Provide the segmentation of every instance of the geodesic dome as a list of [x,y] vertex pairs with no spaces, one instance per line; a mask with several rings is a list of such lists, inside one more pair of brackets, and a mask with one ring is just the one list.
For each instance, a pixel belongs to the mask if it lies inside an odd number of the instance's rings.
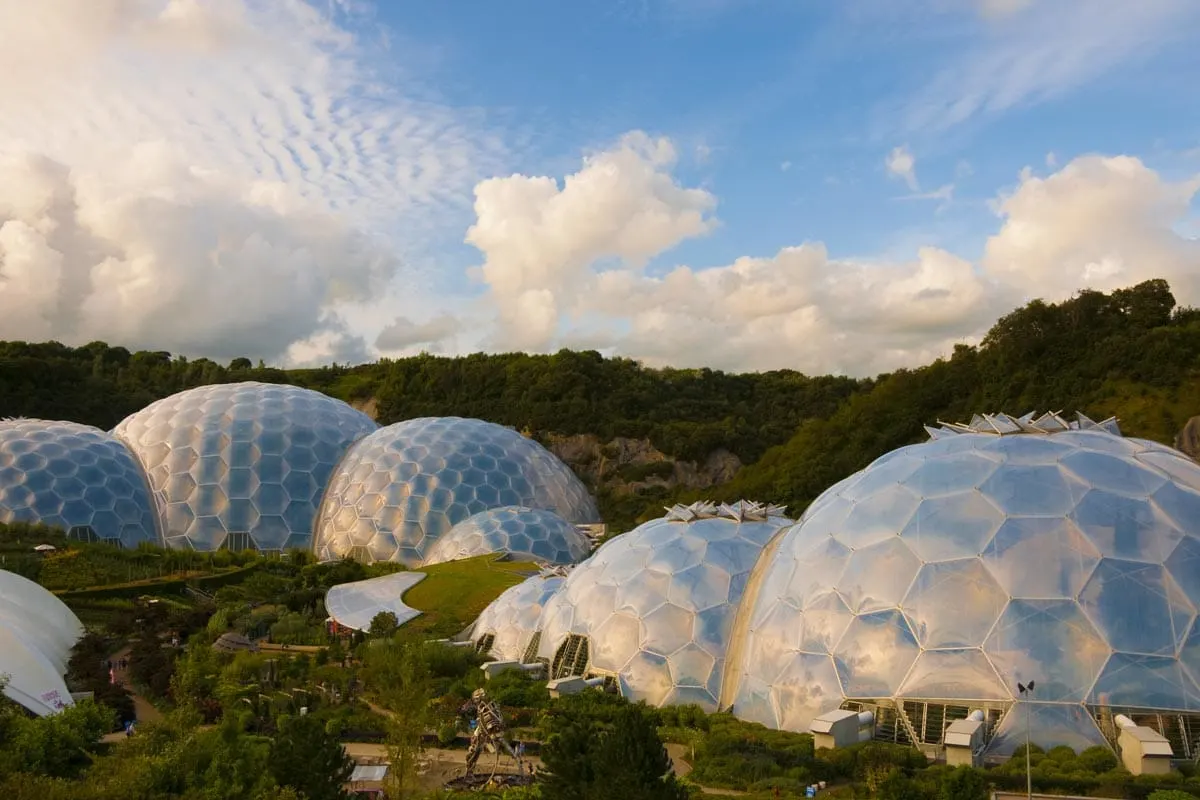
[[137,460],[123,442],[99,429],[78,423],[27,419],[0,420],[0,522],[42,523],[73,534],[84,533],[86,539],[107,541],[131,548],[142,542],[158,543],[159,537],[155,507],[146,478]]
[[[726,679],[724,702],[737,716],[781,729],[806,731],[813,718],[850,700],[890,703],[896,709],[911,701],[998,709],[1003,715],[992,741],[992,753],[1010,752],[1024,741],[1025,708],[1029,711],[1034,743],[1080,748],[1105,742],[1093,719],[1100,709],[1200,711],[1200,630],[1194,625],[1200,598],[1200,465],[1160,445],[1124,439],[1113,419],[1097,424],[1081,415],[1075,424],[1050,413],[1040,418],[997,415],[929,430],[932,440],[887,454],[819,496],[756,571],[757,593],[746,598],[737,627],[745,632]],[[1037,683],[1031,702],[1018,704],[1017,683]]]
[[536,659],[538,623],[544,606],[560,589],[565,579],[561,573],[549,572],[533,576],[503,592],[483,611],[471,628],[470,639],[479,650],[498,660],[528,663]]
[[428,549],[423,562],[425,566],[492,553],[503,553],[517,561],[538,561],[554,565],[574,564],[584,559],[591,550],[589,539],[573,525],[551,511],[515,506],[509,506],[480,512],[455,525]]
[[552,511],[572,524],[598,522],[596,507],[586,488],[565,464],[538,443],[509,428],[480,420],[454,417],[433,417],[408,420],[381,429],[352,446],[339,466],[323,502],[316,529],[315,551],[323,561],[349,556],[368,561],[399,561],[413,567],[421,564],[433,543],[457,524],[478,513],[503,506],[521,506]]
[[315,513],[329,476],[349,446],[378,427],[370,418],[342,402],[315,391],[286,385],[247,382],[197,387],[165,398],[126,418],[113,431],[139,457],[158,500],[165,540],[169,546],[209,551],[221,548],[271,550],[310,546]]
[[644,700],[653,705],[695,703],[714,711],[719,697],[727,643],[736,611],[751,571],[765,545],[789,521],[778,507],[743,502],[719,507],[707,502],[673,507],[665,517],[645,523],[629,533],[611,539],[572,572],[560,590],[545,606],[540,623],[539,657],[549,661],[552,678],[580,673],[616,677],[621,691],[630,700]]

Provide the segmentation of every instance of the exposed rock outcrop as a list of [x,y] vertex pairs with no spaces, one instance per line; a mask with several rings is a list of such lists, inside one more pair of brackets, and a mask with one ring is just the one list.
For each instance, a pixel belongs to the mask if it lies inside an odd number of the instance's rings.
[[592,434],[565,436],[551,434],[546,438],[549,449],[570,466],[582,477],[594,486],[604,486],[619,492],[635,492],[648,487],[678,488],[706,488],[730,480],[742,465],[737,456],[723,449],[715,450],[702,462],[678,461],[658,450],[649,440],[620,437],[604,444]]
[[1189,418],[1183,429],[1175,436],[1174,447],[1195,459],[1200,455],[1200,416]]

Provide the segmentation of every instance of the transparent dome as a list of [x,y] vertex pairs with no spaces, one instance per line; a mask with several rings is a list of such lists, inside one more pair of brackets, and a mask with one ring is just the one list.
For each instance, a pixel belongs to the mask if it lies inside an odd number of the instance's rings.
[[363,439],[348,451],[327,491],[317,526],[315,548],[322,561],[348,556],[367,561],[399,561],[410,566],[420,566],[433,543],[455,525],[480,512],[504,506],[521,506],[553,511],[568,522],[578,524],[598,521],[598,511],[586,488],[564,463],[536,442],[511,429],[485,421],[453,417],[417,418],[388,426]]
[[515,506],[509,506],[478,513],[455,525],[426,551],[424,566],[493,553],[505,553],[513,560],[542,562],[554,565],[574,564],[586,558],[591,548],[588,538],[573,525],[551,511]]
[[677,505],[668,515],[608,541],[570,575],[560,591],[545,605],[540,624],[539,656],[549,662],[553,678],[577,673],[615,676],[625,697],[656,705],[694,703],[715,711],[720,690],[728,637],[749,575],[765,544],[790,521],[781,516],[781,509],[746,502],[719,508],[705,502],[686,507]]
[[167,397],[126,418],[113,430],[140,458],[160,505],[166,542],[170,546],[209,551],[222,548],[272,550],[310,547],[315,511],[334,467],[353,442],[378,428],[369,417],[340,401],[314,391],[287,385],[246,382],[198,387]]
[[1200,590],[1200,465],[1165,448],[1121,437],[1114,421],[1068,423],[1053,414],[1041,418],[996,416],[931,431],[933,440],[891,452],[821,495],[755,571],[756,592],[744,602],[737,628],[744,633],[727,675],[722,703],[740,717],[781,729],[805,731],[815,716],[838,707],[846,700],[924,701],[1008,709],[996,732],[991,752],[1009,752],[1023,741],[1024,714],[1012,710],[1019,682],[1037,684],[1030,707],[1034,741],[1044,746],[1103,744],[1089,706],[1200,711],[1200,631],[1194,628]]
[[498,660],[530,663],[536,658],[538,622],[544,606],[561,587],[565,580],[563,575],[554,572],[534,576],[506,590],[485,609],[472,627],[470,637],[478,649]]
[[154,503],[142,469],[125,444],[100,429],[76,423],[27,419],[0,420],[0,522],[42,523],[69,532],[131,548],[143,542],[160,542]]

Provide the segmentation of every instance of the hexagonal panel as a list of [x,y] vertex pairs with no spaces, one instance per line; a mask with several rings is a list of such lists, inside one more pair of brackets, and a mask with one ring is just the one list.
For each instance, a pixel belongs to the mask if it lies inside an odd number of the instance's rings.
[[1036,682],[1038,700],[1061,702],[1083,702],[1111,653],[1111,649],[1073,600],[1012,600],[983,646],[984,650],[998,670],[1006,686],[1013,687],[1018,683]]
[[638,651],[624,667],[617,678],[622,695],[634,702],[644,701],[651,705],[660,705],[665,701],[673,686],[671,671],[666,658],[652,653]]
[[854,503],[837,535],[839,541],[854,549],[863,548],[889,539],[902,531],[919,505],[919,498],[910,490],[898,483],[881,488],[865,498]]
[[921,501],[914,514],[900,534],[902,538],[921,559],[928,561],[948,560],[980,555],[1005,519],[1005,515],[978,491],[968,490],[961,493],[928,498]]
[[871,698],[893,697],[921,650],[901,612],[890,610],[856,617],[851,623],[834,653],[834,661],[846,697]]
[[1119,559],[1160,563],[1172,552],[1183,535],[1182,531],[1145,496],[1133,497],[1093,488],[1086,493],[1069,516],[1097,547],[1102,555]]
[[979,649],[961,649],[957,650],[935,650],[923,652],[917,659],[897,693],[901,697],[916,697],[927,699],[970,701],[1007,700],[1010,695],[991,664]]
[[[821,714],[839,707],[844,698],[837,671],[830,656],[797,653],[769,689],[775,723],[771,726],[789,730],[807,730],[813,719]],[[741,714],[742,703],[739,697],[738,713]]]
[[975,451],[968,451],[925,460],[906,483],[907,487],[923,499],[962,495],[982,485],[1000,466],[1000,460]]
[[[291,386],[249,382],[198,387],[167,397],[126,418],[113,431],[140,459],[165,510],[163,526],[168,546],[208,550],[221,545],[225,538],[216,531],[232,530],[248,534],[258,548],[274,550],[310,539],[319,496],[341,456],[352,443],[378,428],[372,420],[344,403],[314,391]],[[249,499],[260,516],[249,531],[240,531],[243,522],[254,518],[243,504],[229,504],[228,498]],[[263,524],[263,517],[283,518],[288,528]],[[196,527],[189,518],[215,517],[218,522]],[[185,493],[190,481],[201,489]],[[303,507],[289,505],[289,500],[303,503]]]
[[1066,514],[1073,508],[1088,488],[1085,483],[1054,465],[1020,465],[1006,464],[1004,468],[998,470],[980,486],[980,491],[1006,515],[1053,516]]
[[856,551],[852,554],[838,583],[839,591],[849,608],[856,613],[867,613],[898,606],[907,593],[922,564],[899,537],[894,536],[884,541]]
[[1165,565],[1174,582],[1180,587],[1193,605],[1200,608],[1200,540],[1192,536],[1185,536],[1179,541],[1174,550],[1165,560]]
[[982,559],[999,583],[1011,596],[1021,598],[1072,598],[1076,596],[1100,559],[1100,552],[1078,529],[1075,524],[1064,517],[1013,517],[1004,522],[984,551]]
[[[96,428],[75,423],[22,419],[0,420],[0,523],[21,521],[45,524],[66,531],[77,526],[90,526],[98,538],[132,548],[143,542],[161,542],[155,504],[140,464],[121,441]],[[121,514],[113,513],[120,502]]]
[[977,558],[931,563],[921,568],[901,606],[923,648],[955,648],[980,646],[1005,607],[1009,597]]
[[1114,650],[1151,655],[1173,655],[1189,631],[1196,611],[1181,589],[1170,578],[1161,565],[1104,558],[1080,594],[1079,604]]
[[[316,528],[315,550],[322,560],[333,560],[364,546],[378,528],[378,516],[396,508],[403,511],[405,525],[393,526],[402,559],[412,567],[420,564],[436,541],[469,517],[505,505],[552,511],[571,524],[596,522],[599,516],[588,492],[567,466],[534,441],[513,430],[481,420],[441,417],[408,420],[379,430],[355,444],[345,456],[325,495]],[[376,474],[384,474],[383,505],[373,515],[360,513],[353,520],[340,513],[347,506],[355,506],[356,486]],[[480,460],[482,454],[491,459],[492,469],[483,469]],[[371,552],[372,559],[380,560],[383,553]]]
[[1097,680],[1087,702],[1107,706],[1146,707],[1167,710],[1200,711],[1200,691],[1176,658],[1120,653],[1114,653]]
[[1060,461],[1061,465],[1092,489],[1132,497],[1144,498],[1153,493],[1168,480],[1162,472],[1142,465],[1132,458],[1086,450],[1079,450],[1066,454]]

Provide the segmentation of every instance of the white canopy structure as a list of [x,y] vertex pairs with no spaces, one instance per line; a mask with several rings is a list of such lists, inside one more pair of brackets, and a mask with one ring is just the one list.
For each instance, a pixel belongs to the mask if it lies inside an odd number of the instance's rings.
[[72,648],[83,632],[83,627],[72,611],[57,597],[39,585],[15,573],[0,570],[0,673],[4,678],[4,695],[40,716],[50,715],[73,703],[63,678]]
[[403,594],[426,577],[425,573],[403,571],[375,578],[334,586],[328,590],[325,599],[326,608],[331,617],[340,625],[354,630],[365,631],[369,629],[372,619],[381,612],[393,612],[399,624],[403,624],[420,615],[420,611],[406,606],[401,599]]

